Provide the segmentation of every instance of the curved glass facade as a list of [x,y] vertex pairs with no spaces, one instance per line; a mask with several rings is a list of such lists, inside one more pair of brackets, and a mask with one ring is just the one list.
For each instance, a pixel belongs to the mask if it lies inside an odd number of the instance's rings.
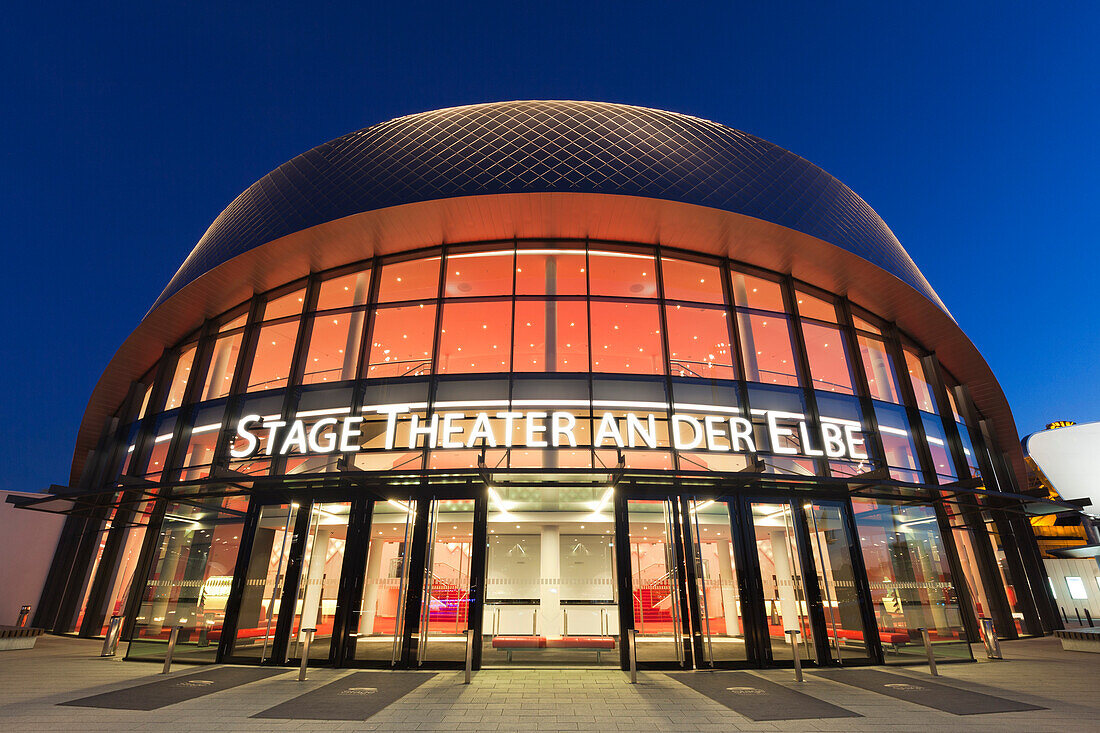
[[[283,664],[301,657],[309,628],[314,662],[356,666],[449,666],[463,661],[467,629],[477,630],[476,664],[627,664],[626,632],[636,631],[638,664],[682,668],[790,665],[792,628],[804,659],[819,665],[920,660],[918,628],[928,628],[942,658],[968,658],[977,620],[1002,594],[984,563],[990,547],[982,521],[943,491],[982,483],[981,465],[997,460],[986,450],[978,410],[934,358],[890,324],[844,299],[783,275],[696,253],[622,242],[522,241],[457,244],[358,263],[286,284],[203,322],[134,385],[102,447],[95,480],[112,489],[79,537],[92,556],[60,616],[56,630],[100,635],[112,615],[123,616],[130,659],[160,658],[172,627],[182,627],[179,659]],[[992,609],[1007,633],[1027,633],[1024,603]]]
[[[613,469],[622,453],[626,468],[681,472],[742,472],[758,459],[760,472],[790,476],[852,477],[885,470],[891,479],[918,484],[957,480],[925,369],[936,367],[884,325],[843,301],[776,275],[690,254],[628,244],[538,241],[460,245],[319,274],[260,297],[216,319],[166,355],[143,390],[143,425],[152,425],[152,445],[140,447],[136,426],[124,426],[119,434],[136,436],[124,449],[140,456],[125,467],[131,475],[171,482],[204,480],[216,464],[251,477],[340,472],[342,458],[357,471],[476,469],[482,451],[493,468]],[[354,451],[295,450],[300,446],[267,445],[272,432],[255,423],[261,445],[243,460],[234,427],[246,415],[305,419],[307,431],[325,417],[363,416]],[[856,445],[843,456],[826,456],[816,425],[853,426]],[[781,413],[789,423],[777,442],[768,431],[768,414]],[[508,433],[526,430],[526,413],[538,412],[535,441]],[[323,424],[315,446],[325,447],[340,427]],[[918,440],[933,453],[932,472],[919,464]],[[388,437],[386,407],[405,405]],[[912,381],[913,397],[908,403],[899,383],[899,369]],[[600,419],[613,411],[616,429],[600,431]],[[640,432],[625,422],[630,413],[647,423]],[[558,436],[569,450],[539,450],[550,445]],[[742,416],[752,427],[728,424],[730,415]],[[555,436],[553,421],[572,428]],[[448,435],[444,440],[440,423],[449,414]],[[811,424],[804,433],[795,428],[801,419]],[[489,425],[473,424],[483,411]]]

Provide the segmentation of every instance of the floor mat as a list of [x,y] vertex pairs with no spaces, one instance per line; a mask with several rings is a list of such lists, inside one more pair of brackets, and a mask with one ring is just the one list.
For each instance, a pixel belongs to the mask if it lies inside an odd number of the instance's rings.
[[302,720],[345,720],[362,721],[375,714],[434,677],[435,673],[399,672],[357,672],[256,714],[250,717]]
[[200,697],[284,673],[285,669],[249,667],[216,667],[199,670],[182,676],[168,677],[150,683],[64,702],[59,705],[117,709],[152,710]]
[[746,672],[719,672],[672,673],[668,676],[744,716],[755,721],[791,720],[854,717],[863,717],[858,714]]
[[1041,710],[1046,708],[962,689],[946,684],[870,669],[851,669],[847,670],[815,670],[813,675],[956,715],[966,715]]

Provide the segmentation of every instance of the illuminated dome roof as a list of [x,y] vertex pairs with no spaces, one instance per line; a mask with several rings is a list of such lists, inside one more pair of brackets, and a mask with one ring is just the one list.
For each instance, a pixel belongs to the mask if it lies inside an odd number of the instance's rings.
[[610,103],[567,101],[515,101],[465,106],[415,114],[365,128],[319,146],[287,162],[252,185],[220,214],[161,294],[154,308],[192,281],[235,256],[283,236],[358,213],[405,204],[471,195],[561,192],[615,194],[668,200],[710,207],[764,220],[825,240],[870,261],[913,287],[942,309],[943,304],[883,220],[851,189],[812,163],[769,142],[714,122],[664,111]]

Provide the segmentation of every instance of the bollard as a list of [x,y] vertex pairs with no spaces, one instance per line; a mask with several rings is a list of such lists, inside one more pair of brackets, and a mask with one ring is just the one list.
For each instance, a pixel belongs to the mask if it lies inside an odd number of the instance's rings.
[[113,615],[110,620],[101,652],[101,657],[115,656],[119,639],[122,617],[118,615]]
[[183,625],[177,625],[171,629],[162,674],[169,674],[175,647],[180,633],[183,628]]
[[795,681],[799,683],[803,682],[803,675],[801,663],[799,646],[797,640],[799,630],[788,630],[784,632],[790,636],[790,642],[794,666],[795,676]]
[[476,637],[476,633],[474,629],[469,629],[465,632],[467,637],[466,644],[465,671],[464,680],[464,684],[470,684],[472,679],[473,650]]
[[1060,607],[1062,618],[1064,623],[1068,624],[1068,617],[1064,608],[1065,607]]
[[992,619],[983,617],[979,619],[984,643],[988,659],[1002,659],[1002,653],[996,633],[994,623]]
[[31,605],[22,605],[19,614],[17,622],[17,626],[21,628],[25,626],[27,622],[31,608]]
[[631,684],[637,684],[637,670],[636,647],[636,636],[637,630],[628,628],[627,633],[630,680]]
[[920,632],[925,648],[930,672],[932,676],[939,676],[937,670],[932,646],[927,628],[922,627],[917,630]]
[[298,679],[299,682],[306,681],[310,647],[313,636],[316,630],[315,628],[301,629],[305,636],[304,642],[302,650],[301,661]]
[[1080,611],[1076,606],[1075,608],[1075,612],[1077,617],[1077,621],[1079,626],[1083,626],[1083,623],[1081,617]]
[[1092,618],[1090,612],[1088,608],[1085,608],[1085,614],[1086,620],[1090,628],[1094,627],[1093,619]]

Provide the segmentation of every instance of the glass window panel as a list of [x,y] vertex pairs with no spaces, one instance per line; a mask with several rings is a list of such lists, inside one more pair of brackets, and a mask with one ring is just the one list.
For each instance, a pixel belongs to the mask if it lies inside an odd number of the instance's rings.
[[435,257],[386,264],[382,268],[380,277],[378,302],[434,299],[438,297],[438,286],[440,257]]
[[238,360],[244,333],[237,333],[232,335],[219,338],[215,341],[201,399],[206,400],[216,399],[228,395],[230,391]]
[[936,474],[940,483],[948,483],[956,479],[956,475],[946,442],[946,435],[938,417],[922,414],[921,418]]
[[902,408],[880,402],[875,402],[875,411],[887,463],[893,477],[903,481],[920,482],[921,478],[914,445],[910,431],[906,414]]
[[[244,522],[247,498],[206,499],[199,507],[188,504],[169,504],[152,557],[127,658],[132,659],[155,659],[164,657],[171,628],[183,625],[174,654],[174,661],[214,663],[218,652],[228,597]],[[248,607],[242,600],[242,613]]]
[[906,347],[903,351],[907,369],[913,388],[918,409],[926,412],[937,413],[931,385],[925,374],[924,368],[920,358],[917,354]]
[[165,406],[166,411],[179,407],[182,403],[187,384],[191,373],[197,345],[191,344],[182,350],[177,360]]
[[738,332],[745,364],[745,378],[751,381],[785,385],[797,385],[798,381],[792,344],[786,317],[778,315],[769,316],[738,312],[737,317]]
[[144,381],[144,386],[139,388],[143,389],[143,394],[141,398],[141,404],[137,417],[138,421],[144,417],[148,409],[153,390],[153,385],[148,374]]
[[508,295],[512,294],[514,253],[509,249],[497,251],[462,253],[448,255],[444,293],[445,297],[460,297]]
[[447,302],[444,307],[440,336],[439,357],[437,368],[438,373],[484,373],[510,371],[512,300],[491,302]]
[[521,250],[517,251],[515,287],[517,295],[583,295],[587,293],[586,256],[584,249],[572,250]]
[[293,321],[264,326],[260,329],[255,353],[248,380],[247,391],[259,391],[285,387],[288,381],[298,328],[298,321]]
[[656,265],[653,255],[620,252],[590,251],[589,258],[590,289],[592,295],[649,298],[657,298]]
[[536,301],[515,301],[514,361],[513,370],[519,372],[575,372],[588,371],[587,303],[581,301],[540,300]]
[[799,315],[804,318],[809,318],[836,323],[837,319],[835,306],[831,303],[801,290],[796,290],[796,297]]
[[713,265],[684,260],[662,257],[662,267],[664,294],[666,299],[716,303],[725,303],[719,268]]
[[266,321],[301,314],[303,307],[305,290],[304,288],[274,299],[266,303],[264,308],[262,320]]
[[785,311],[782,290],[779,283],[732,270],[731,275],[732,291],[735,305],[748,308],[781,312]]
[[887,502],[852,498],[857,530],[871,592],[871,599],[887,663],[915,663],[926,658],[919,629],[927,628],[937,658],[971,659],[970,648],[962,624],[959,600],[934,511],[931,507],[895,504]]
[[220,326],[218,330],[219,333],[235,329],[244,326],[247,320],[247,313],[243,313],[237,317],[227,321]]
[[872,399],[901,404],[900,389],[892,362],[884,344],[881,340],[859,335],[857,337],[861,353],[862,361]]
[[391,308],[380,308],[375,312],[367,377],[392,377],[417,376],[431,372],[433,340],[435,328],[436,306],[424,304]]
[[303,384],[343,381],[355,378],[365,311],[359,310],[348,313],[337,313],[318,315],[314,320],[304,367]]
[[956,423],[963,449],[965,459],[970,471],[971,477],[980,477],[980,470],[976,456],[976,453],[967,428],[964,423]]
[[856,570],[853,563],[853,542],[843,520],[842,509],[838,504],[805,504],[811,548],[821,596],[829,645],[836,660],[869,659],[869,654],[856,579]]
[[853,322],[856,328],[865,331],[878,335],[882,335],[881,329],[875,325],[857,315],[853,315]]
[[956,423],[960,423],[964,422],[959,411],[955,395],[955,391],[949,384],[945,390],[953,417]]
[[664,374],[664,359],[661,340],[658,307],[654,304],[591,302],[591,308],[593,352],[591,356],[593,372],[610,372]]
[[[132,585],[147,527],[142,525],[133,527],[127,530],[110,576],[111,580],[107,593],[107,604],[103,619],[103,624],[98,631],[100,636],[107,633],[111,617],[123,615]],[[151,509],[151,502],[140,504],[133,517],[133,521],[143,522],[147,520],[147,514]]]
[[678,305],[668,305],[665,309],[668,337],[670,368],[672,375],[684,377],[735,379],[736,375],[733,365],[733,354],[730,342],[729,313],[725,310],[696,308]]
[[813,384],[816,389],[847,394],[854,394],[853,380],[844,340],[839,329],[805,321],[802,326]]
[[320,311],[341,308],[365,305],[368,301],[371,270],[362,271],[328,279],[320,284],[316,310]]

